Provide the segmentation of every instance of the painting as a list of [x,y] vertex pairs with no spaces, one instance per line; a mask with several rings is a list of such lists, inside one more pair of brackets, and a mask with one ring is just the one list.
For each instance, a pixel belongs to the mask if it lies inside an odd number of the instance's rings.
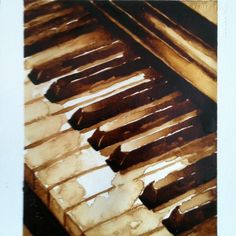
[[24,215],[25,235],[52,236],[68,235],[75,236],[83,235],[90,236],[126,236],[217,235],[217,61],[217,1],[120,1],[24,0],[24,119],[25,134],[24,153]]

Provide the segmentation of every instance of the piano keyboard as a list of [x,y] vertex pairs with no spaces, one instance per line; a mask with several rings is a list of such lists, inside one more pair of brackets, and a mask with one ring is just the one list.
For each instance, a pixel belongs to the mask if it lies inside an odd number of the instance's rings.
[[[25,82],[25,179],[27,183],[68,232],[71,235],[207,235],[216,235],[216,133],[214,112],[216,96],[216,57],[214,41],[208,38],[199,30],[194,30],[186,23],[180,22],[166,7],[171,2],[136,2],[134,7],[125,2],[84,2],[39,0],[37,1],[25,1]],[[180,9],[189,13],[190,9],[180,3],[174,3]],[[212,23],[207,23],[213,32]],[[204,21],[201,17],[193,15],[198,19]]]

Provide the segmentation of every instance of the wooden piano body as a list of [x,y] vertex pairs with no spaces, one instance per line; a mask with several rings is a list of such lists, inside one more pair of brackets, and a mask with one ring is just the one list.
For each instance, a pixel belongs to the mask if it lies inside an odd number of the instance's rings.
[[[25,1],[25,131],[25,179],[27,183],[68,232],[71,235],[208,235],[216,235],[216,34],[216,26],[180,2],[87,2],[39,0],[37,1]],[[178,16],[178,11],[185,14],[185,19]],[[200,28],[195,26],[202,24]]]

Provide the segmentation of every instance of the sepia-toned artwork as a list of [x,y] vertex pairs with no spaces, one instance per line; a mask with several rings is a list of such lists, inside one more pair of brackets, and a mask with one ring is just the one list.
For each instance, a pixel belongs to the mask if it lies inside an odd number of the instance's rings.
[[24,56],[25,78],[24,84],[25,104],[25,135],[24,235],[45,236],[81,235],[92,236],[167,236],[176,235],[213,236],[217,234],[217,195],[216,127],[217,91],[217,1],[112,1],[40,0],[24,0]]

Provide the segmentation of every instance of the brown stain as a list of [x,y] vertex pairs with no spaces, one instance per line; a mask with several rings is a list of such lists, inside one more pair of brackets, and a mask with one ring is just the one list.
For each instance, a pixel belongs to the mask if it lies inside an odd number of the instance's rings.
[[[211,135],[210,135],[211,137],[213,136]],[[210,141],[211,140],[207,141],[210,142]],[[206,141],[205,143],[207,143]]]
[[[46,141],[46,139],[42,139],[42,141],[38,142],[35,143],[35,145],[29,145],[28,148],[31,147],[35,146],[36,144],[37,143],[37,145],[45,141]],[[63,112],[64,110],[64,112],[71,109],[72,108],[74,108],[72,107],[70,108],[68,108],[61,110],[58,114],[64,113]],[[34,103],[31,103],[32,107]],[[58,112],[54,113],[56,116],[57,113]],[[34,108],[38,109],[36,107],[36,106]],[[35,126],[37,123],[39,122],[35,123]],[[39,101],[38,101],[39,103],[41,102]],[[35,105],[37,104],[36,102]],[[101,96],[103,96],[102,94]],[[51,119],[53,119],[52,117]]]
[[[77,202],[71,202],[71,198],[68,198],[64,195],[58,195],[56,198],[57,202],[61,202],[62,205],[63,207],[64,205],[63,203],[64,201],[67,207],[66,211],[71,210],[77,206],[77,205],[87,201],[91,199],[91,200],[95,198],[101,194],[102,193],[106,193],[106,192],[110,193],[110,191],[112,194],[113,198],[117,195],[113,192],[121,191],[119,189],[121,186],[119,183],[118,185],[114,185],[108,189],[105,190],[101,192],[99,192],[89,197],[87,197],[80,201],[79,202],[76,198]],[[62,184],[64,186],[67,188],[69,188],[70,183],[73,184],[74,187],[73,188],[75,189],[81,185],[76,181],[79,181],[78,177],[76,177],[74,178],[68,182],[68,181]],[[73,196],[75,195],[73,195],[74,189],[73,191],[71,187],[70,189],[70,195]],[[53,189],[49,192],[52,193],[55,197],[55,193]],[[57,186],[55,186],[55,189],[59,187],[59,190],[61,185]],[[131,179],[129,183],[131,184],[132,183]],[[114,189],[118,187],[118,190],[116,190]],[[64,199],[63,200],[62,203],[60,199]],[[110,179],[112,185],[112,178],[111,180]],[[86,185],[84,187],[86,190]],[[91,171],[87,173],[91,173]],[[138,196],[137,194],[136,199]],[[133,189],[132,185],[131,186]],[[135,183],[134,181],[133,183]],[[142,187],[143,189],[143,186]],[[140,190],[141,192],[141,189]]]
[[[147,172],[148,168],[144,171],[142,175],[141,175],[135,178],[139,179],[143,179],[145,182],[145,178],[151,176],[149,175],[154,175],[154,177],[156,173],[158,176],[159,181],[158,181],[153,184],[153,188],[157,190],[157,186],[164,186],[168,184],[171,179],[172,175],[176,173],[176,170],[182,170],[183,168],[193,164],[194,163],[204,158],[209,155],[213,154],[215,150],[214,146],[210,147],[211,148],[204,147],[205,151],[200,151],[196,154],[186,153],[182,152],[182,156],[176,157],[175,156],[176,161],[172,160],[167,160],[164,166],[155,169]],[[182,164],[182,166],[178,167],[173,170],[173,166],[177,165],[175,164]],[[172,167],[172,172],[168,172],[168,167]],[[164,172],[171,173],[166,176],[163,173]],[[160,178],[159,175],[162,171],[162,176]],[[195,160],[193,162],[193,156]],[[164,204],[166,203],[161,203]]]
[[215,201],[216,199],[216,186],[215,186],[212,188],[208,189],[205,191],[193,197],[188,201],[184,202],[183,203],[179,208],[180,213],[182,214],[186,214],[197,209],[196,206],[199,207],[203,206],[211,201]]
[[[49,80],[55,77],[64,75],[75,69],[81,65],[87,64],[87,60],[89,62],[92,55],[95,56],[100,50],[100,52],[104,50],[106,51],[107,47],[111,47],[110,43],[111,44],[113,44],[117,41],[108,39],[107,41],[100,41],[96,43],[96,45],[88,51],[84,52],[81,53],[81,50],[77,50],[77,49],[70,53],[68,53],[58,58],[52,60],[46,63],[40,65],[33,68],[28,76],[36,84],[38,80],[38,83],[42,82],[46,80]],[[78,59],[80,59],[85,59],[82,61]]]

